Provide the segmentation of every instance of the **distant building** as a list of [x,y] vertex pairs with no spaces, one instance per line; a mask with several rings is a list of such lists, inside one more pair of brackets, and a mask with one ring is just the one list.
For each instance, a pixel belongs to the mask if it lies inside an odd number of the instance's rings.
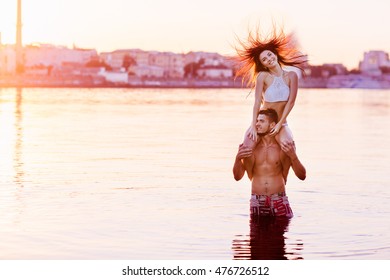
[[170,52],[144,51],[139,49],[125,49],[123,50],[117,50],[113,52],[106,52],[101,54],[100,56],[104,62],[111,66],[114,69],[118,69],[122,67],[126,56],[130,56],[135,62],[135,64],[130,66],[129,71],[140,77],[149,77],[182,78],[184,75],[184,55]]
[[108,83],[109,82],[110,82],[118,84],[128,84],[128,73],[123,70],[121,71],[106,71],[102,69],[101,70],[98,74],[98,75],[104,77]]
[[76,48],[70,49],[66,47],[62,46],[56,46],[48,44],[37,44],[33,45],[29,45],[24,48],[25,58],[25,67],[32,67],[40,65],[47,66],[60,66],[65,63],[76,63],[82,65],[84,65],[91,60],[97,57],[97,51],[93,49],[84,49]]
[[16,56],[15,47],[12,45],[1,45],[0,43],[0,74],[9,74],[14,73],[16,65]]
[[130,66],[129,73],[134,75],[138,77],[145,78],[163,78],[165,73],[164,68],[158,66],[140,65],[136,65],[131,67]]
[[119,69],[123,67],[124,61],[126,56],[130,56],[131,57],[136,61],[137,65],[148,65],[149,61],[148,53],[144,51],[139,49],[119,49],[121,50],[116,50],[112,52],[104,52],[100,54],[100,57],[103,61],[114,69]]
[[185,53],[184,63],[185,65],[191,63],[199,63],[201,59],[202,60],[204,65],[214,65],[214,66],[222,64],[226,64],[226,58],[221,55],[217,53],[203,52],[190,52],[186,54]]
[[364,57],[362,61],[359,63],[359,69],[363,75],[364,74],[365,74],[373,76],[380,76],[382,73],[381,68],[384,67],[390,68],[390,64],[389,57],[388,53],[387,53],[383,51],[370,51],[364,53]]
[[331,77],[335,75],[343,75],[347,73],[348,72],[345,66],[341,64],[324,64],[322,65],[308,65],[304,66],[304,70],[305,74],[307,77],[316,78],[327,78]]
[[231,77],[233,74],[231,63],[223,56],[217,53],[201,52],[190,52],[186,54],[181,54],[170,52],[146,51],[138,49],[121,49],[110,52],[105,52],[100,54],[100,58],[108,65],[115,69],[119,69],[124,66],[125,57],[128,56],[135,62],[128,67],[129,74],[141,78],[167,78],[180,79],[184,77],[185,71],[184,72],[185,66],[191,63],[197,63],[201,65],[203,70],[199,69],[198,74],[199,76],[211,78]]
[[347,73],[348,71],[347,69],[343,64],[339,63],[332,63],[334,64],[326,63],[328,64],[323,64],[323,66],[328,68],[333,69],[335,70],[335,74],[338,75],[343,75]]
[[200,67],[196,71],[197,76],[201,78],[209,78],[214,79],[229,78],[233,77],[233,73],[234,63],[230,61],[225,57],[217,53],[201,52],[190,52],[185,55],[185,60],[184,65],[193,64],[198,64],[195,66]]
[[355,74],[351,74],[347,75],[339,75],[333,76],[329,78],[327,84],[327,88],[361,88],[378,89],[385,88],[385,83],[384,83],[376,78],[363,75]]
[[175,78],[183,78],[184,74],[184,55],[170,52],[149,52],[149,65],[151,66],[155,66],[160,67],[165,70],[164,71],[164,77]]
[[215,79],[224,78],[229,78],[233,77],[233,70],[223,65],[214,66],[210,65],[205,65],[207,66],[203,66],[197,70],[198,77]]

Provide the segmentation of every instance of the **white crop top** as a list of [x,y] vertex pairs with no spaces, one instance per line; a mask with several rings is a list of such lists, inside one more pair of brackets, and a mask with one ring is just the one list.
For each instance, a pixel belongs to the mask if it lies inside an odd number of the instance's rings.
[[288,87],[284,81],[283,76],[283,75],[279,76],[273,76],[274,78],[272,84],[268,87],[264,93],[264,101],[269,102],[274,102],[287,101],[289,97],[290,91],[289,87]]

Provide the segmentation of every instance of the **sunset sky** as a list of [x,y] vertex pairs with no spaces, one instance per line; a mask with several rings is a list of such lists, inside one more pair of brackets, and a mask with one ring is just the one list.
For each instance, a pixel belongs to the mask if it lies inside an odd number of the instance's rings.
[[[294,30],[297,34],[304,51],[308,54],[312,64],[331,63],[342,63],[351,69],[357,67],[365,51],[372,50],[383,50],[390,53],[390,0],[329,0],[325,1],[301,0],[234,0],[61,0],[23,0],[23,45],[35,42],[58,44],[70,47],[74,44],[84,48],[96,48],[98,52],[107,51],[124,48],[138,48],[146,50],[169,51],[177,52],[202,51],[217,52],[223,54],[233,54],[234,50],[235,34],[245,38],[246,30],[259,24],[267,29],[272,21],[283,24],[287,31]],[[16,19],[16,0],[2,0],[0,6],[0,29],[3,44],[15,43]]]

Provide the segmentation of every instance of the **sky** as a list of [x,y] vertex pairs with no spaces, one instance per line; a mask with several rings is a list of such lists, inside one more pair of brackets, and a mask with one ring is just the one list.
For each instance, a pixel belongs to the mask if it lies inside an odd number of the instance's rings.
[[[390,0],[384,0],[251,0],[78,0],[23,0],[23,44],[46,43],[71,47],[75,45],[82,48],[94,48],[99,52],[121,49],[139,48],[145,50],[168,51],[183,53],[195,51],[217,52],[224,55],[234,55],[235,37],[245,38],[248,30],[260,26],[262,30],[268,31],[273,21],[288,32],[295,31],[304,52],[309,56],[310,63],[314,65],[326,63],[342,63],[350,69],[356,68],[364,53],[370,50],[382,50],[390,53]],[[15,44],[17,0],[0,0],[0,31],[3,44]]]

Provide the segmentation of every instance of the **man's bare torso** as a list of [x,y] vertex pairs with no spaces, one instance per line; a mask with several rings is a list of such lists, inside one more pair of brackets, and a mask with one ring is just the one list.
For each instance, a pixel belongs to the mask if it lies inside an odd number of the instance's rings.
[[282,152],[280,147],[275,140],[268,144],[263,143],[261,139],[260,142],[255,149],[253,153],[255,161],[254,160],[252,183],[252,194],[265,195],[271,195],[276,193],[285,192],[285,181],[283,175],[283,168],[282,161],[285,155]]

